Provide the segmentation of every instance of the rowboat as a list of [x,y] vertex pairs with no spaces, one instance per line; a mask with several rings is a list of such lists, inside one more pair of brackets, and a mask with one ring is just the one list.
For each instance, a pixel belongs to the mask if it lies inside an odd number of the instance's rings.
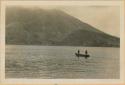
[[79,57],[84,57],[87,58],[91,56],[87,54],[85,54],[75,53],[76,56]]

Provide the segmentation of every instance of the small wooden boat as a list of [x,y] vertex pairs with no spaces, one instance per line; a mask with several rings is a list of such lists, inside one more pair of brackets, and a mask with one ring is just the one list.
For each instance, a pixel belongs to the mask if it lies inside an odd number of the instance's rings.
[[76,53],[74,54],[78,57],[83,57],[87,58],[91,56],[87,54],[82,54]]

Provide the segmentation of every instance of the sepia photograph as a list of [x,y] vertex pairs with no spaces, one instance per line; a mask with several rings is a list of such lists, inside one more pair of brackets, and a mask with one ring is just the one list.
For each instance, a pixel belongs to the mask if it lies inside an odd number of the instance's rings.
[[72,5],[65,4],[61,5],[57,4],[28,4],[17,4],[5,5],[5,69],[5,79],[120,79],[120,50],[121,36],[120,32],[121,28],[121,9],[119,5],[84,5],[80,4]]

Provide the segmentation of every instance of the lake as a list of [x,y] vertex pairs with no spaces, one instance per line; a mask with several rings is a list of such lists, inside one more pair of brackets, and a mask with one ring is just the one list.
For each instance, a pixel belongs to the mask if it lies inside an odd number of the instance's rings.
[[[6,45],[5,62],[5,77],[8,78],[17,78],[36,79],[119,79],[120,75],[120,48],[110,47],[85,47],[65,46],[41,46],[21,45]],[[75,52],[77,52],[79,48],[80,52],[80,53],[84,53],[87,48],[89,55],[91,56],[87,59],[86,60],[83,56],[79,58],[75,56]]]

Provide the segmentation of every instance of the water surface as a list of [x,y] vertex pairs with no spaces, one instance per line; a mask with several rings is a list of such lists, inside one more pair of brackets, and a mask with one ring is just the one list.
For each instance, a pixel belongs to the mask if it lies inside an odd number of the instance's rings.
[[[119,57],[120,59],[119,52],[119,48],[107,47],[82,47],[62,46],[39,46],[21,45],[6,45],[6,49],[5,66],[5,73],[6,71],[5,77],[8,78],[23,78],[32,79],[36,78],[43,79],[85,79],[115,79],[119,78],[120,73],[119,72]],[[83,58],[78,58],[73,54],[79,49],[83,54],[86,49],[87,49],[91,57],[87,59]]]

